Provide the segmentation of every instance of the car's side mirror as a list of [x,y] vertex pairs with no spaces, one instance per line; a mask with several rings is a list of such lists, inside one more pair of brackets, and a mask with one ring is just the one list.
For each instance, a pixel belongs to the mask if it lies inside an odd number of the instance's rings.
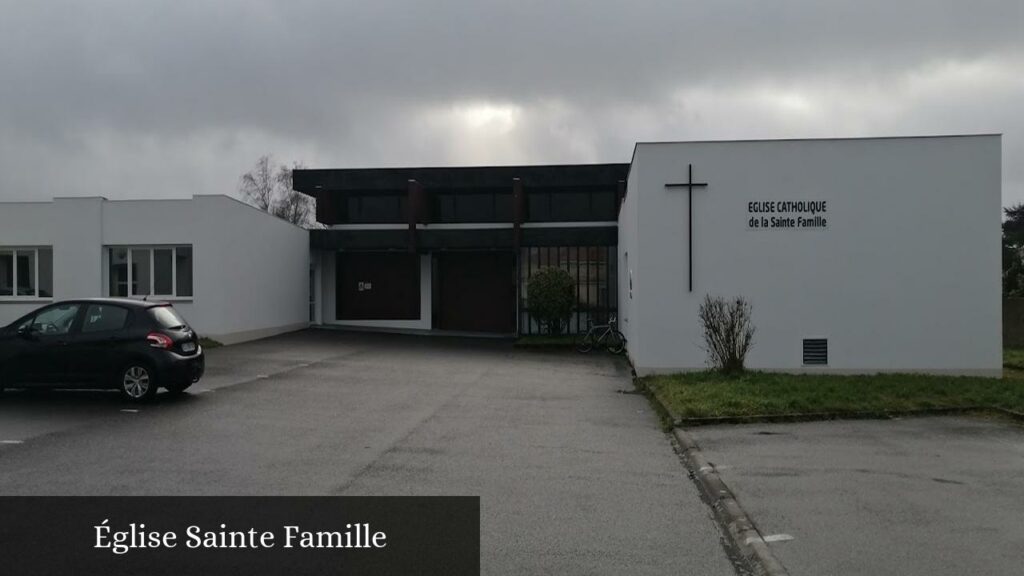
[[18,328],[17,333],[20,337],[27,339],[32,339],[38,331],[33,324],[28,324],[22,326]]

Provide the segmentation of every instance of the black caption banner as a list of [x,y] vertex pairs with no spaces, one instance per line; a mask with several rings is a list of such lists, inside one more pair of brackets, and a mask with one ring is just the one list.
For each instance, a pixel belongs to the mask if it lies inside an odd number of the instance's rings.
[[415,575],[480,576],[480,506],[479,497],[0,497],[0,572],[14,576],[54,574],[153,575],[286,575],[324,574],[364,576],[391,574]]

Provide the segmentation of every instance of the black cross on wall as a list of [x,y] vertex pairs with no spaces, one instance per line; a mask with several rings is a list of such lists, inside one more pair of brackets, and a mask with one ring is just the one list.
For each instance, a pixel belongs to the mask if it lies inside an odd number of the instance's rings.
[[708,186],[707,182],[703,183],[693,182],[692,171],[692,164],[688,164],[688,180],[684,183],[666,183],[665,187],[670,189],[675,188],[686,188],[688,193],[688,258],[689,280],[689,291],[693,292],[693,268],[692,264],[693,256],[693,226],[692,217],[693,213],[692,204],[692,193],[694,188],[703,188]]

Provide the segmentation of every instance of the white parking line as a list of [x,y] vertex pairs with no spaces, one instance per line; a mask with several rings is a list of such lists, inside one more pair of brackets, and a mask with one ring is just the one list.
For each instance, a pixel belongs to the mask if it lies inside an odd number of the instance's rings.
[[137,409],[121,409],[120,412],[127,413],[137,413],[140,411]]
[[258,374],[257,373],[256,378],[261,379],[266,379],[270,377],[266,374]]
[[9,445],[23,444],[23,440],[0,440],[0,444],[11,444]]
[[793,540],[795,538],[791,535],[787,534],[775,534],[773,535],[768,535],[763,537],[763,540],[768,543],[773,542],[780,542]]

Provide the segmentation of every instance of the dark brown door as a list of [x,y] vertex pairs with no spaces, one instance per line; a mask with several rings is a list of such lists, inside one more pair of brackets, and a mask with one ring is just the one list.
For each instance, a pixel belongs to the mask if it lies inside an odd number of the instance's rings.
[[489,332],[510,334],[515,332],[515,321],[516,295],[514,254],[509,252],[449,252],[437,254],[438,271],[436,325],[439,329],[480,332]]
[[378,252],[374,253],[338,253],[336,263],[336,319],[341,320],[415,320],[420,318],[420,273],[419,254]]

